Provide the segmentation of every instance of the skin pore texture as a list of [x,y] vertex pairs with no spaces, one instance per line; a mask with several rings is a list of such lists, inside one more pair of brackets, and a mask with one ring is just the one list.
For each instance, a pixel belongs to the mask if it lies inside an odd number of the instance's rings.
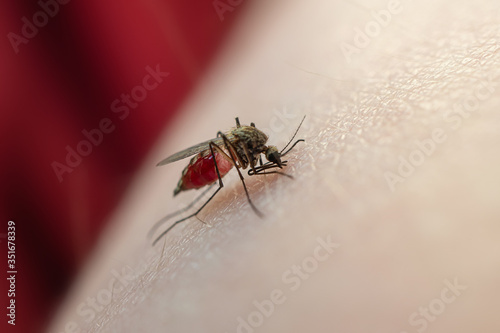
[[[497,201],[500,196],[500,14],[498,1],[459,2],[448,0],[398,1],[296,1],[258,1],[245,4],[245,15],[211,72],[148,158],[55,319],[49,332],[498,332],[500,300],[500,208]],[[265,217],[259,220],[250,207],[234,169],[223,179],[225,187],[199,215],[200,220],[192,219],[179,225],[153,248],[146,234],[161,217],[187,205],[202,190],[183,192],[173,200],[171,194],[188,159],[155,169],[158,160],[233,127],[236,115],[245,126],[252,122],[270,136],[268,144],[283,148],[305,114],[305,121],[296,138],[305,138],[287,155],[288,165],[284,170],[295,179],[274,175],[250,177],[243,171],[252,200]]]

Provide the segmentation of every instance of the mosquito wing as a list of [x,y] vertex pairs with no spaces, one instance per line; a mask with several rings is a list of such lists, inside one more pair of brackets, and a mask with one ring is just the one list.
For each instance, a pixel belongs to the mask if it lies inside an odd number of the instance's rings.
[[203,142],[188,148],[172,155],[159,162],[156,166],[161,166],[183,159],[201,152],[205,150],[209,149],[209,143],[212,142],[220,146],[223,144],[223,139],[219,137],[209,140]]

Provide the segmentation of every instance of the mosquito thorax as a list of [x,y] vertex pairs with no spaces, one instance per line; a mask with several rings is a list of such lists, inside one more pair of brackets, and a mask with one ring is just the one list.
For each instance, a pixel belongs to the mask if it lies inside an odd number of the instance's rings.
[[255,158],[256,158],[267,149],[266,143],[268,139],[267,135],[258,129],[253,126],[242,126],[233,129],[232,134],[237,138],[236,145],[238,151],[237,152],[240,156],[245,157],[244,147],[243,149],[243,142],[246,146],[250,154]]

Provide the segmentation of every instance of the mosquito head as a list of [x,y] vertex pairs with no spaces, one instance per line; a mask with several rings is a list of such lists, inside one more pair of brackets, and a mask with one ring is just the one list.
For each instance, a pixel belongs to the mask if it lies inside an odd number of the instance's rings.
[[276,163],[280,169],[281,167],[282,169],[281,155],[277,147],[273,146],[268,146],[265,152],[266,157],[269,162]]

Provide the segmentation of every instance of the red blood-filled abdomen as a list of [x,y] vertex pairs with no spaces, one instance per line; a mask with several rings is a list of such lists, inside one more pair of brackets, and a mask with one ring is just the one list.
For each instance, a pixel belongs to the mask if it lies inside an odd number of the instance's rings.
[[[200,155],[191,160],[190,164],[186,168],[186,170],[181,179],[182,183],[182,190],[201,188],[202,187],[213,183],[218,180],[218,178],[212,156],[210,153],[208,156],[200,157]],[[227,160],[219,153],[215,152],[214,154],[216,159],[220,175],[222,177],[228,173],[233,166],[233,164]]]

